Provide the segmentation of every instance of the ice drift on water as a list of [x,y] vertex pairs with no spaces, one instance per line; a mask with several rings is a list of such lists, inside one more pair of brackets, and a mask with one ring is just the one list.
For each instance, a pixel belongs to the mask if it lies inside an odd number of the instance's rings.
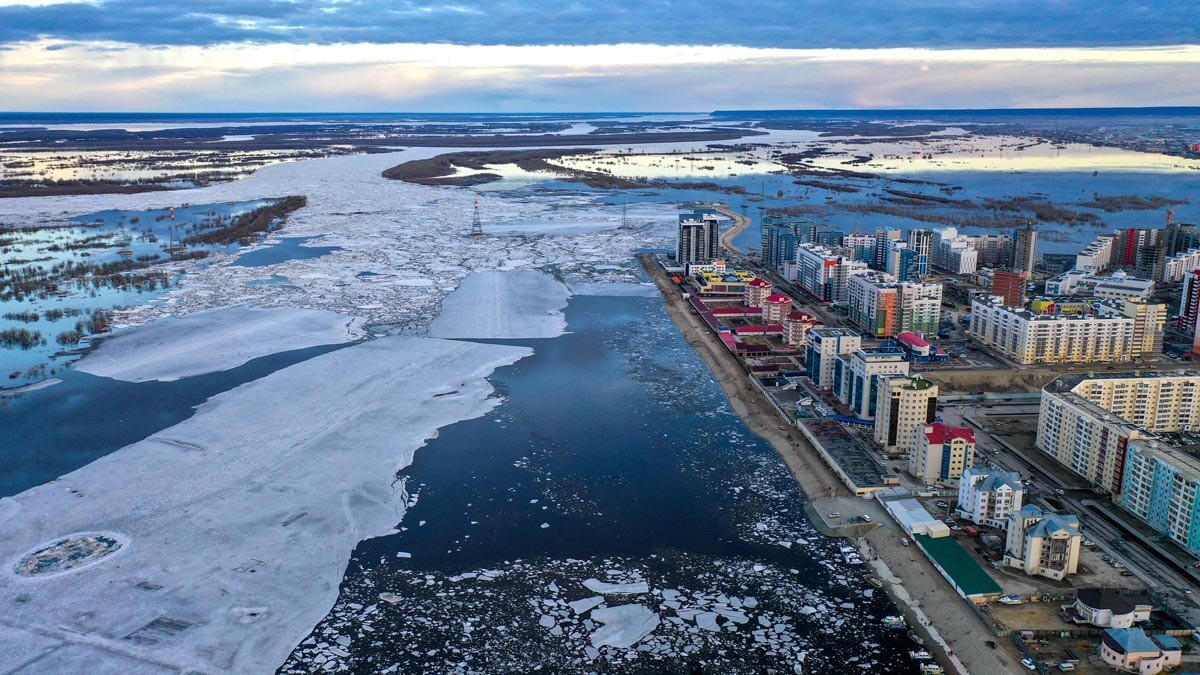
[[121,333],[105,340],[98,349],[88,354],[76,364],[76,369],[96,375],[131,382],[142,382],[150,380],[170,381],[202,374],[232,369],[253,359],[279,352],[321,345],[343,343],[354,338],[351,332],[355,319],[331,312],[281,307],[265,308],[234,306],[226,308],[198,312],[183,317],[166,319]]
[[[403,493],[392,477],[441,426],[485,414],[498,403],[485,376],[531,353],[525,348],[407,337],[389,337],[327,353],[211,398],[189,419],[54,481],[14,496],[0,521],[0,561],[14,561],[67,533],[91,531],[117,532],[130,542],[121,554],[81,569],[51,577],[19,577],[9,565],[0,569],[0,603],[8,629],[0,634],[4,662],[30,662],[35,671],[48,672],[82,649],[96,655],[89,672],[139,672],[169,665],[175,672],[238,673],[273,672],[334,603],[349,555],[359,541],[391,532],[404,512]],[[126,668],[131,658],[146,667]]]

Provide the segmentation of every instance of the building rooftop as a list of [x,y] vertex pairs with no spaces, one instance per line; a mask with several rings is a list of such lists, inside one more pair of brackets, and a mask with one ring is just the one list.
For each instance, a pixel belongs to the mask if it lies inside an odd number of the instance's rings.
[[1144,371],[1136,370],[1119,372],[1108,371],[1102,372],[1074,373],[1061,375],[1048,383],[1043,387],[1043,392],[1054,393],[1066,393],[1071,392],[1079,385],[1088,380],[1109,380],[1196,377],[1200,377],[1200,370],[1176,371]]
[[964,439],[971,443],[975,443],[974,430],[964,427],[953,427],[942,422],[935,422],[926,429],[925,434],[931,444],[942,444],[950,440],[959,439]]
[[932,538],[926,535],[917,534],[913,537],[925,551],[954,582],[964,595],[970,596],[985,595],[998,595],[1002,592],[1000,587],[984,569],[962,549],[953,537],[944,537]]
[[810,436],[817,441],[826,454],[833,459],[844,474],[859,488],[883,487],[882,479],[887,470],[866,450],[860,446],[839,422],[831,419],[809,419],[800,421]]
[[1148,637],[1141,628],[1134,627],[1126,629],[1106,629],[1102,639],[1104,644],[1121,654],[1138,653],[1156,653],[1161,651],[1159,645]]
[[1139,605],[1144,606],[1153,604],[1147,596],[1139,594],[1121,593],[1113,589],[1087,588],[1078,591],[1077,598],[1080,603],[1090,608],[1110,610],[1113,614],[1122,615],[1130,613]]
[[773,293],[766,298],[765,302],[773,304],[791,304],[792,300],[790,297],[781,293]]
[[896,339],[904,342],[912,346],[921,348],[930,346],[930,343],[921,336],[915,333],[906,331],[897,334]]

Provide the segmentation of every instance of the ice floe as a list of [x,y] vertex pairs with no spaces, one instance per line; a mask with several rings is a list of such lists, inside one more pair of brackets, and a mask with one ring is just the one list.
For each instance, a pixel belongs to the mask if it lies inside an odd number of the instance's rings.
[[134,382],[153,380],[167,381],[234,368],[256,358],[279,352],[321,345],[342,343],[352,340],[355,319],[331,312],[280,307],[264,308],[233,306],[168,319],[120,333],[104,340],[99,348],[88,354],[77,363],[76,369],[96,375]]
[[[484,414],[498,404],[485,377],[496,367],[514,362],[530,352],[526,348],[407,337],[389,337],[327,353],[213,397],[185,421],[56,480],[8,499],[0,523],[0,560],[15,561],[73,532],[109,532],[127,542],[120,552],[68,573],[42,577],[20,577],[10,565],[0,571],[0,605],[10,626],[2,651],[47,673],[82,649],[92,654],[88,672],[139,672],[168,665],[178,671],[272,673],[335,601],[348,556],[359,541],[391,532],[402,516],[406,497],[393,474],[410,463],[416,450],[442,426]],[[126,667],[131,658],[143,667]]]
[[570,297],[566,286],[547,275],[536,271],[481,271],[468,276],[456,290],[443,301],[442,311],[429,328],[430,337],[453,338],[536,338],[555,337],[565,331],[566,323],[562,311]]
[[659,615],[638,603],[613,607],[608,607],[592,611],[590,617],[594,620],[604,625],[591,634],[590,640],[593,647],[608,646],[618,648],[627,648],[637,643],[656,629],[660,622]]

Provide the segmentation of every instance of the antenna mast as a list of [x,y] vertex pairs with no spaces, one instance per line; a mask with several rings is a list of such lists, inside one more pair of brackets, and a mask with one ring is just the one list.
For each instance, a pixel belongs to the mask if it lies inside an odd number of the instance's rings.
[[475,237],[480,237],[484,236],[480,215],[478,197],[475,197],[473,216],[470,233],[470,236]]

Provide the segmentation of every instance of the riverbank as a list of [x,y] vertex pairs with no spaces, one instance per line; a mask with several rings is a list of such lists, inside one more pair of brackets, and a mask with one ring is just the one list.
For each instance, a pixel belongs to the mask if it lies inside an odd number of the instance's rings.
[[[871,514],[880,526],[856,543],[885,566],[889,573],[884,577],[890,597],[901,606],[932,649],[941,648],[940,660],[964,675],[1001,675],[1014,671],[1020,665],[1006,652],[987,647],[985,642],[993,639],[989,626],[951,588],[927,559],[914,547],[900,546],[899,539],[904,535],[874,500],[855,498],[820,459],[816,450],[794,429],[790,432],[768,400],[750,382],[742,365],[735,356],[709,336],[707,328],[689,308],[677,290],[650,256],[639,256],[640,262],[664,296],[667,313],[688,342],[708,365],[728,397],[731,408],[751,430],[770,443],[779,453],[806,494],[812,499],[837,499],[848,506],[840,510],[848,513],[850,508]],[[954,652],[951,660],[946,652]]]

